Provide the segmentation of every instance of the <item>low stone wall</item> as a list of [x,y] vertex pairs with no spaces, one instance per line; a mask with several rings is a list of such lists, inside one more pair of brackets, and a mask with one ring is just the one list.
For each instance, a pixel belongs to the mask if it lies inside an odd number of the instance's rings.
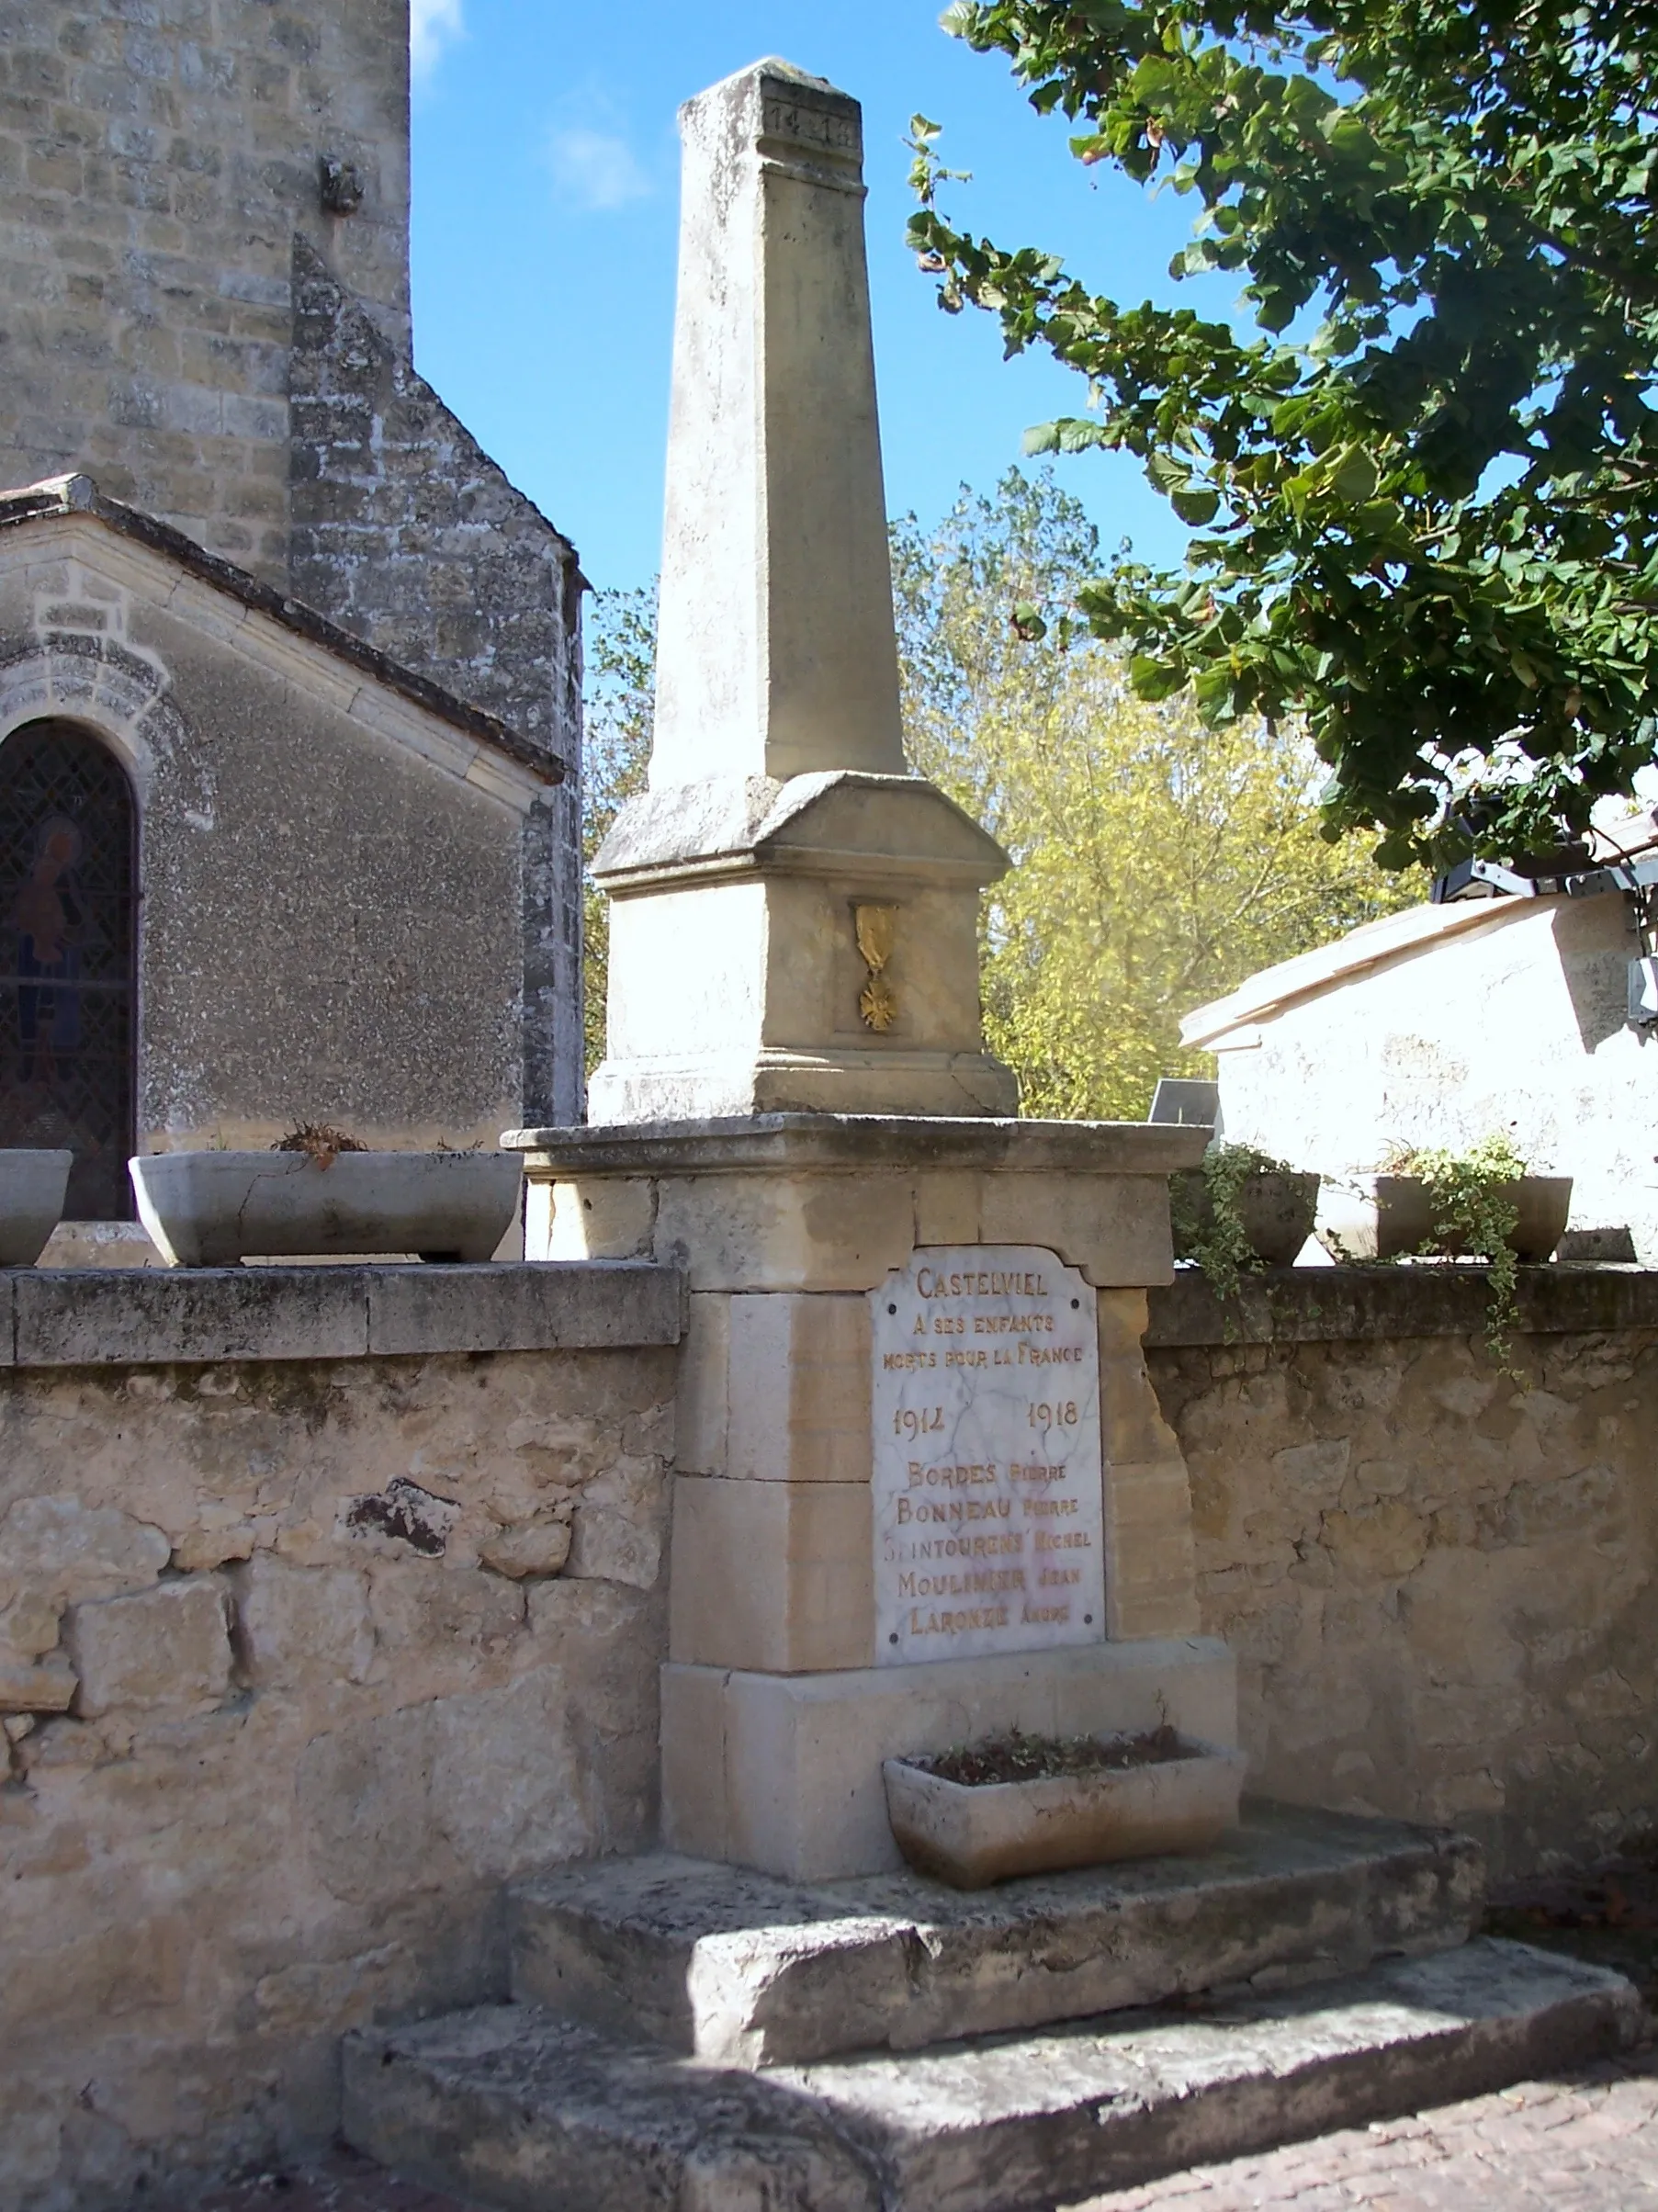
[[333,2129],[339,2032],[354,2024],[503,1992],[497,1914],[502,1879],[555,1859],[637,1848],[655,1834],[658,1665],[665,1655],[667,1475],[682,1283],[664,1268],[281,1269],[224,1274],[0,1275],[0,2206],[52,2208],[126,2201],[150,2171],[227,2167]]
[[1147,1361],[1167,1417],[1179,1436],[1191,1473],[1204,1631],[1225,1637],[1236,1654],[1252,1787],[1294,1801],[1455,1823],[1482,1837],[1498,1871],[1531,1869],[1555,1852],[1582,1856],[1658,1818],[1658,1274],[1568,1268],[1522,1270],[1522,1330],[1513,1348],[1517,1383],[1485,1349],[1483,1277],[1465,1269],[1291,1270],[1247,1289],[1240,1307],[1224,1314],[1195,1276],[1152,1295]]

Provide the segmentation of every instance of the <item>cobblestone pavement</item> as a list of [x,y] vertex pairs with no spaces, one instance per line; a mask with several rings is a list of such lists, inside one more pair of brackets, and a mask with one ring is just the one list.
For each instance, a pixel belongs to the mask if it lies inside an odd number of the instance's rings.
[[1261,2156],[1193,2170],[1152,2184],[1091,2199],[1069,2212],[1256,2212],[1257,2207],[1285,2207],[1293,2212],[1658,2212],[1658,2050],[1555,2080],[1536,2082],[1408,2118],[1333,2134]]

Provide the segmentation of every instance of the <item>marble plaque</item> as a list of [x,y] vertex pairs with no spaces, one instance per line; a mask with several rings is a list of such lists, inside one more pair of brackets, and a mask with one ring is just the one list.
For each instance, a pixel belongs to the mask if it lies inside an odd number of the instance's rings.
[[873,1472],[878,1665],[1021,1652],[1104,1640],[1102,1486],[1096,1295],[1081,1276],[1043,1248],[1011,1247],[922,1247],[870,1296],[873,1325]]

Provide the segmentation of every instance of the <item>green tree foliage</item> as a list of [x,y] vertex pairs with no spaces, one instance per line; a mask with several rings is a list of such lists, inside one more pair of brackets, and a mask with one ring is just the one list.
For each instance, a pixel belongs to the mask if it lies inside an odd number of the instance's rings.
[[[655,585],[628,591],[603,591],[593,594],[585,627],[586,681],[583,773],[583,862],[589,866],[623,803],[645,786],[649,754],[654,695],[657,594]],[[583,1010],[585,1065],[590,1074],[604,1055],[609,903],[589,876],[584,875],[584,973]]]
[[1125,560],[1087,585],[1080,601],[1101,635],[1131,640],[1134,688],[1154,702],[1190,688],[1206,720],[1303,711],[1328,775],[1323,796],[1330,828],[1379,827],[1382,863],[1546,849],[1652,761],[1658,695],[1658,423],[1652,395],[1658,350],[1658,7],[1644,0],[1501,6],[1467,0],[959,0],[944,21],[977,50],[1006,54],[1036,108],[1073,118],[1077,156],[1193,196],[1201,214],[1174,272],[1240,271],[1258,331],[1099,296],[1041,249],[1007,250],[954,227],[941,209],[936,127],[918,118],[914,243],[953,310],[971,302],[998,315],[1009,351],[1043,345],[1089,379],[1089,412],[1034,433],[1036,449],[1125,448],[1197,535],[1185,573],[1157,574]]
[[987,900],[983,972],[987,1040],[1019,1075],[1024,1112],[1062,1117],[1142,1118],[1159,1074],[1208,1072],[1210,1061],[1180,1051],[1179,1018],[1265,967],[1422,895],[1421,879],[1379,875],[1360,837],[1325,838],[1314,802],[1318,766],[1303,734],[1249,715],[1211,730],[1186,696],[1152,704],[1134,695],[1117,649],[1094,640],[1070,613],[1079,583],[1099,571],[1098,536],[1076,501],[1015,469],[992,502],[964,491],[936,532],[908,518],[894,528],[894,561],[907,740],[913,767],[936,781],[999,838],[1016,864]]

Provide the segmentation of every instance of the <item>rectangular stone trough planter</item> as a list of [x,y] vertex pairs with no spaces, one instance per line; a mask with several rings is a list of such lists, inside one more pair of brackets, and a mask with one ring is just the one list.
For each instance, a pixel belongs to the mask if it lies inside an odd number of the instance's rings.
[[[1355,1261],[1382,1260],[1420,1252],[1433,1236],[1434,1217],[1426,1182],[1416,1176],[1380,1174],[1325,1183],[1319,1203],[1317,1236],[1336,1258]],[[1518,1219],[1510,1244],[1521,1262],[1546,1263],[1559,1244],[1568,1224],[1573,1184],[1572,1177],[1528,1175],[1502,1187],[1517,1205]],[[1454,1239],[1449,1242],[1446,1257],[1459,1256]]]
[[1192,1742],[1186,1755],[1152,1765],[1015,1782],[968,1786],[951,1781],[902,1759],[886,1760],[883,1768],[892,1832],[904,1858],[918,1870],[964,1890],[979,1889],[1005,1878],[1209,1848],[1236,1823],[1246,1755]]
[[[1313,1231],[1318,1205],[1321,1179],[1317,1173],[1282,1170],[1255,1172],[1245,1179],[1237,1193],[1238,1216],[1249,1250],[1266,1265],[1291,1265]],[[1186,1170],[1171,1179],[1184,1196],[1184,1208],[1201,1237],[1212,1236],[1215,1225],[1213,1202],[1201,1169]]]
[[39,1259],[61,1218],[73,1155],[70,1150],[0,1149],[0,1268],[30,1267]]
[[344,1152],[322,1161],[302,1152],[197,1151],[136,1157],[129,1164],[141,1221],[165,1261],[173,1267],[231,1266],[249,1257],[365,1257],[414,1253],[428,1260],[490,1261],[515,1214],[522,1176],[522,1156],[499,1152]]

